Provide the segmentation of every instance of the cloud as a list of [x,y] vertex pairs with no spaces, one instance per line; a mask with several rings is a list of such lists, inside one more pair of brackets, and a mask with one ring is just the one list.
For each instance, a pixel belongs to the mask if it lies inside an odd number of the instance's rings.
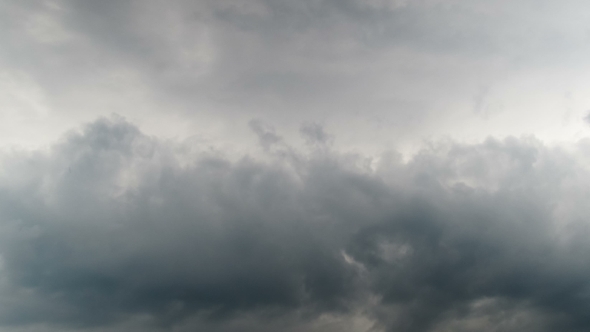
[[323,145],[327,144],[331,139],[331,136],[325,132],[324,128],[320,124],[314,123],[304,123],[300,128],[300,132],[304,137],[307,143],[308,144],[312,145],[316,144]]
[[[571,108],[573,119],[587,107],[584,84],[578,77],[587,71],[586,3],[570,0],[555,5],[531,0],[490,4],[484,1],[302,0],[297,2],[253,0],[245,4],[234,0],[216,1],[77,1],[62,0],[56,1],[4,1],[1,19],[5,24],[0,39],[6,46],[0,54],[0,68],[27,78],[31,86],[40,91],[43,116],[31,119],[12,118],[22,130],[12,130],[7,140],[44,142],[62,131],[112,111],[127,116],[148,132],[162,136],[189,136],[195,132],[232,142],[242,142],[248,133],[241,126],[252,118],[267,118],[278,126],[306,121],[324,123],[344,142],[381,147],[420,141],[424,136],[449,134],[480,139],[489,134],[503,136],[523,133],[521,114],[538,119],[525,129],[561,138],[581,129],[570,126],[557,131],[554,125],[564,118],[554,110]],[[4,109],[21,109],[20,98],[0,100]],[[571,90],[572,105],[563,105],[565,90]],[[490,91],[481,99],[481,85]],[[520,92],[521,86],[528,86],[525,97]],[[473,112],[474,99],[476,108],[486,112]],[[476,127],[486,130],[467,130]]]
[[[133,125],[120,118],[102,119],[69,134],[48,151],[4,153],[1,158],[0,195],[0,256],[2,260],[0,279],[0,323],[11,332],[27,327],[86,330],[99,329],[190,330],[200,326],[212,331],[263,330],[340,330],[343,326],[352,331],[435,331],[458,330],[581,331],[588,328],[589,291],[587,198],[588,168],[578,153],[546,147],[534,139],[493,139],[474,146],[442,141],[427,148],[405,163],[391,153],[375,161],[323,147],[306,154],[291,148],[290,155],[271,152],[265,162],[246,156],[234,162],[210,151],[192,152],[177,144],[144,135]],[[251,124],[265,138],[269,132],[258,121]]]
[[256,119],[249,122],[250,127],[254,133],[258,136],[259,143],[265,150],[269,150],[272,146],[281,142],[282,138],[275,133],[275,129],[258,119]]
[[[554,4],[536,1],[382,0],[268,0],[134,1],[9,0],[0,2],[0,67],[2,142],[44,146],[29,151],[6,150],[0,154],[0,331],[195,331],[588,331],[588,201],[590,144],[587,139],[556,148],[544,142],[582,138],[588,103],[584,74],[588,69],[587,2],[571,0]],[[385,146],[411,152],[427,136],[431,140],[408,159],[395,152],[375,153]],[[90,120],[90,124],[57,140],[50,148],[45,145],[65,129]],[[526,131],[538,133],[540,139],[508,136]],[[106,112],[122,113],[127,118],[98,118]],[[436,139],[450,133],[457,141]],[[296,144],[297,128],[305,144]]]

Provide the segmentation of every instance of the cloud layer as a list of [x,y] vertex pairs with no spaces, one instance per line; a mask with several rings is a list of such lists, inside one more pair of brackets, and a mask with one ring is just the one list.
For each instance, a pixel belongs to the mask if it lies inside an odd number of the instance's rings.
[[260,120],[251,122],[252,131],[259,136],[265,157],[244,156],[234,161],[215,148],[196,150],[191,146],[144,135],[132,124],[116,117],[99,119],[68,135],[48,150],[6,152],[1,156],[0,189],[0,323],[7,332],[33,328],[83,331],[108,330],[187,331],[197,328],[215,331],[543,331],[583,331],[589,329],[590,287],[588,208],[588,141],[565,148],[549,148],[533,138],[490,139],[478,145],[461,145],[451,141],[434,143],[406,162],[394,151],[376,159],[334,150],[323,127],[309,122],[301,127],[308,148],[296,149]]
[[267,331],[310,332],[590,331],[590,246],[587,242],[590,189],[589,97],[586,77],[590,72],[590,9],[587,1],[379,0],[119,0],[0,0],[0,332]]
[[590,104],[584,77],[590,72],[588,38],[590,30],[587,1],[565,0],[558,3],[528,0],[511,1],[421,0],[301,0],[296,2],[280,0],[121,1],[5,0],[0,3],[0,41],[4,46],[0,52],[0,106],[7,111],[0,115],[0,142],[40,145],[79,124],[113,112],[124,115],[152,135],[186,137],[194,135],[238,145],[249,137],[244,124],[256,116],[275,123],[287,137],[296,137],[297,130],[289,126],[309,121],[325,123],[343,145],[377,149],[417,145],[424,137],[448,135],[477,142],[492,134],[497,137],[535,133],[543,141],[579,139],[582,120]]

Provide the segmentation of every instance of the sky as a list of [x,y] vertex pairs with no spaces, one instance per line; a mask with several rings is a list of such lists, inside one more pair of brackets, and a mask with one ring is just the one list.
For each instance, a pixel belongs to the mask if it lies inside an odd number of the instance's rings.
[[187,331],[386,332],[574,332],[590,330],[590,96],[590,2],[578,0],[116,0],[0,0],[0,332],[183,332]]

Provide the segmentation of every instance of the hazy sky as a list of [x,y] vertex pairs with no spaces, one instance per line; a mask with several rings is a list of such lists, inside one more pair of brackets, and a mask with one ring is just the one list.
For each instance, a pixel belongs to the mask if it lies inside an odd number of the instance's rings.
[[503,0],[128,0],[0,0],[0,332],[246,331],[377,332],[540,332],[590,331],[590,5],[587,1]]

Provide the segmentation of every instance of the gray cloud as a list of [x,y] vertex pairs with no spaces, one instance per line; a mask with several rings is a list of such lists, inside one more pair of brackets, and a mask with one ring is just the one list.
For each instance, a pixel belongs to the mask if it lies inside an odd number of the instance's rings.
[[[547,1],[377,0],[126,1],[0,0],[0,143],[42,142],[37,150],[6,149],[0,152],[0,332],[41,331],[389,331],[585,331],[589,329],[588,199],[590,142],[583,138],[588,102],[583,74],[588,71],[588,3],[569,0],[553,4]],[[46,146],[60,132],[89,121],[94,121]],[[535,132],[541,139],[508,135]],[[557,147],[546,142],[564,139],[571,142]],[[421,143],[414,157],[402,154]],[[384,146],[402,151],[382,153]],[[112,113],[123,117],[95,118]]]
[[[266,149],[266,161],[246,156],[234,162],[212,151],[195,152],[182,145],[147,136],[127,121],[115,118],[97,120],[77,132],[72,132],[46,152],[7,152],[2,155],[0,185],[0,253],[2,260],[0,279],[0,323],[8,332],[27,327],[85,330],[191,330],[199,328],[215,331],[259,330],[442,331],[583,331],[588,329],[588,230],[586,141],[578,143],[576,153],[547,147],[534,139],[489,140],[474,146],[441,141],[426,148],[407,163],[392,153],[373,161],[360,155],[340,153],[322,145],[304,154],[283,141],[278,149]],[[267,126],[255,121],[251,125],[265,146],[269,132]]]
[[324,145],[329,143],[332,139],[331,135],[327,134],[324,128],[320,124],[314,123],[304,123],[300,128],[300,132],[304,137],[307,143],[311,145]]
[[[231,141],[240,141],[246,134],[239,128],[253,117],[271,119],[279,127],[307,121],[325,123],[343,140],[370,144],[417,140],[432,134],[464,133],[468,126],[492,127],[502,136],[507,134],[492,121],[480,122],[483,118],[492,119],[504,109],[531,112],[553,124],[555,108],[540,111],[533,101],[550,95],[532,86],[538,77],[546,77],[561,90],[574,90],[572,96],[580,99],[571,111],[579,114],[587,101],[575,91],[578,86],[572,77],[558,73],[584,71],[587,57],[587,19],[584,15],[586,4],[576,0],[562,2],[558,5],[536,1],[505,1],[492,5],[485,1],[397,1],[393,0],[299,1],[253,0],[246,3],[231,0],[217,1],[37,1],[3,1],[2,8],[4,27],[0,40],[6,46],[0,52],[0,67],[10,69],[8,77],[24,74],[45,94],[47,108],[63,122],[73,119],[63,130],[106,113],[117,112],[135,120],[148,122],[155,133],[160,130],[172,135],[177,134],[176,126],[166,129],[160,124],[177,116],[194,131],[212,130],[203,119],[225,123],[219,135]],[[532,96],[525,108],[511,97],[516,86],[526,86]],[[471,125],[458,126],[454,118],[462,118]],[[502,124],[522,121],[499,117]],[[486,98],[481,99],[481,86],[486,87]],[[472,112],[473,105],[486,112]],[[38,122],[44,121],[42,116],[32,117]]]

